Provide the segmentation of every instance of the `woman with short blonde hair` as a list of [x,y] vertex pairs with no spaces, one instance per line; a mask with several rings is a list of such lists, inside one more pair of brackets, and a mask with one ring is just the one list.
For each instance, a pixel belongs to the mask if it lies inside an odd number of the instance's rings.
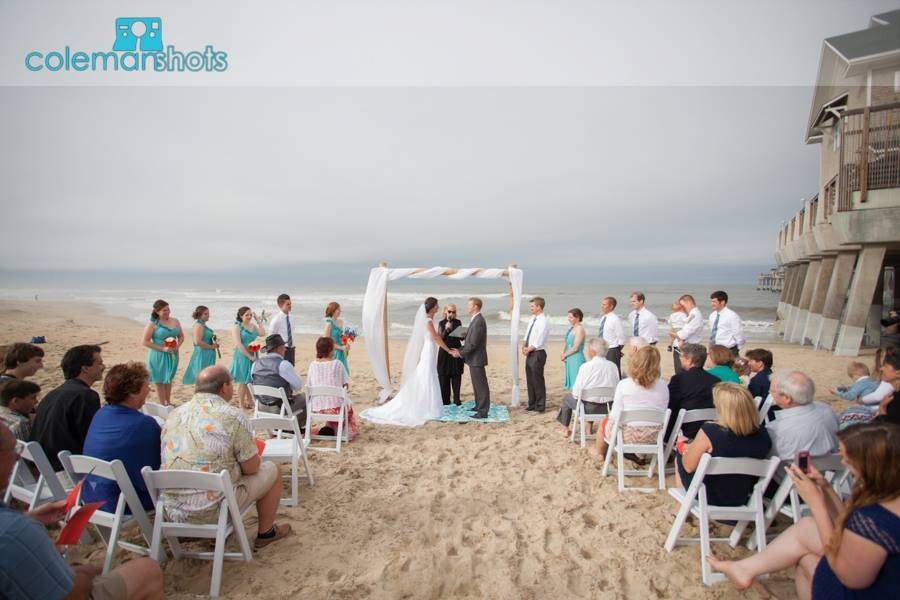
[[718,383],[713,388],[713,400],[717,415],[717,423],[721,426],[730,430],[740,436],[752,435],[759,427],[759,414],[752,397],[747,389],[737,384],[731,383]]

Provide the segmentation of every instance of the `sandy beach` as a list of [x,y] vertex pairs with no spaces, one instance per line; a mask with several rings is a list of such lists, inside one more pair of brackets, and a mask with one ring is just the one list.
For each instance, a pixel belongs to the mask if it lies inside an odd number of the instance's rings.
[[[673,500],[665,493],[617,493],[615,477],[601,478],[598,466],[580,448],[555,434],[555,415],[563,396],[562,343],[554,342],[547,352],[548,411],[540,416],[511,408],[510,422],[497,424],[430,423],[414,430],[361,424],[361,435],[338,455],[311,453],[316,485],[302,488],[299,507],[279,509],[279,520],[292,523],[294,536],[257,552],[252,563],[229,562],[222,578],[222,597],[269,599],[303,594],[307,598],[550,598],[794,598],[791,571],[777,574],[743,594],[726,583],[708,589],[701,584],[698,545],[682,546],[667,554],[662,545],[672,521]],[[58,364],[65,349],[76,344],[103,343],[105,365],[145,358],[140,323],[104,314],[95,306],[66,303],[3,301],[1,344],[29,340],[34,335],[47,336],[45,367],[34,379],[46,392],[63,381]],[[793,367],[806,371],[816,382],[818,399],[827,400],[827,388],[844,383],[847,359],[805,348],[773,344],[776,368]],[[189,598],[208,593],[211,562],[183,560],[165,564],[166,598]],[[361,340],[351,351],[351,396],[358,411],[374,404],[376,384]],[[489,372],[493,402],[510,403],[509,345],[499,338],[489,343]],[[297,365],[302,376],[314,355],[312,337],[298,342]],[[405,340],[391,340],[391,373],[398,382]],[[96,562],[103,560],[100,545],[77,549],[74,555]],[[223,346],[223,364],[231,364],[230,332],[219,331]],[[191,398],[192,388],[178,383],[173,391],[176,404]],[[744,556],[748,551],[715,544],[718,555]],[[191,353],[189,341],[182,350],[178,381]],[[672,374],[671,354],[663,352],[664,378]],[[466,374],[462,394],[471,399],[471,387]],[[187,315],[178,315],[187,329]],[[524,373],[519,373],[524,397]],[[847,404],[834,402],[837,411]]]

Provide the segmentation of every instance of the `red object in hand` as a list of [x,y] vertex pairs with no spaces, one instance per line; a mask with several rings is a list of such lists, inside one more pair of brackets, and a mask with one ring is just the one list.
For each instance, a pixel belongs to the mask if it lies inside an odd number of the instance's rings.
[[341,341],[342,345],[347,345],[347,344],[349,340],[348,336],[344,335],[341,336]]
[[253,342],[248,345],[248,350],[251,352],[255,353],[259,351],[261,347],[261,344],[257,342]]
[[177,342],[176,338],[172,337],[167,337],[164,341],[164,347],[167,348],[174,348],[177,346]]
[[687,445],[687,438],[679,438],[676,442],[675,446],[679,454],[683,455],[686,449]]
[[83,533],[91,517],[103,504],[103,502],[95,502],[83,505],[68,521],[61,531],[56,542],[56,546],[65,546],[78,544]]
[[66,501],[64,508],[65,513],[68,514],[71,509],[75,507],[84,479],[82,479],[74,486],[67,496]]
[[257,438],[254,439],[258,452],[258,453],[261,457],[265,450],[265,446],[266,446],[264,441]]

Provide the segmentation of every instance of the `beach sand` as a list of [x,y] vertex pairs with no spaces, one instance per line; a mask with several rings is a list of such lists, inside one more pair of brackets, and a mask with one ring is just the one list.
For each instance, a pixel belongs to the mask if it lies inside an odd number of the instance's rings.
[[[599,598],[794,598],[791,572],[778,573],[746,594],[725,583],[707,589],[701,583],[698,545],[679,546],[669,555],[663,548],[675,504],[666,493],[617,492],[615,477],[601,478],[598,466],[582,449],[557,435],[555,416],[563,395],[562,344],[551,343],[547,365],[548,411],[540,416],[511,408],[510,422],[499,424],[429,423],[413,430],[361,423],[361,435],[338,455],[311,452],[316,486],[301,485],[300,506],[279,509],[278,520],[293,524],[294,536],[255,553],[252,563],[228,562],[222,579],[223,598],[282,598],[300,594],[309,598],[533,598],[556,597]],[[65,348],[82,343],[103,343],[105,365],[145,358],[139,322],[107,315],[94,306],[68,303],[2,301],[2,344],[47,336],[45,368],[34,377],[45,393],[63,381],[58,365]],[[790,345],[771,344],[777,368],[796,367],[815,378],[818,398],[826,400],[828,388],[844,382],[847,359]],[[183,560],[165,564],[166,598],[189,598],[208,593],[211,562]],[[374,403],[377,387],[361,340],[351,352],[351,395],[358,412]],[[509,404],[511,380],[509,344],[500,339],[490,341],[488,373],[494,402]],[[299,342],[296,362],[302,375],[314,354],[312,337]],[[391,373],[398,382],[405,340],[391,342]],[[72,556],[100,564],[104,551],[99,544],[74,550]],[[716,544],[713,551],[722,556],[744,557],[748,550]],[[176,384],[175,403],[190,399],[192,388]],[[182,351],[178,380],[191,355],[189,341]],[[671,355],[663,351],[664,378],[672,374]],[[230,365],[231,343],[223,343],[223,364]],[[463,385],[464,400],[472,396],[467,373]],[[682,535],[697,536],[697,527],[688,525]],[[221,331],[218,338],[230,341],[230,332]],[[523,399],[525,395],[524,372],[520,372]],[[117,563],[130,555],[119,551]]]

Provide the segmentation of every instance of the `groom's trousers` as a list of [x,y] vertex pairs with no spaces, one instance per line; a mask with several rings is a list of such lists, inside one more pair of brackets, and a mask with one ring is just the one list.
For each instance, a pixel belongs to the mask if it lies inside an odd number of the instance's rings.
[[526,356],[525,367],[529,409],[541,412],[545,411],[546,398],[546,394],[544,374],[544,369],[546,361],[546,354],[545,350],[534,350]]
[[490,406],[490,390],[485,368],[484,366],[469,366],[470,377],[472,382],[475,398],[475,411],[479,416],[486,417],[488,414]]

